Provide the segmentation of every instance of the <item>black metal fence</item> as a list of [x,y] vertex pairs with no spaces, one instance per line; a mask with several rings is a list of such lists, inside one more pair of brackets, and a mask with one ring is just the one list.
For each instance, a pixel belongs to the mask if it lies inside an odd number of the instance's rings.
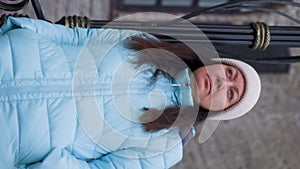
[[[272,66],[274,69],[274,63],[278,65],[295,63],[300,61],[300,56],[290,56],[287,48],[294,47],[300,47],[300,27],[273,26],[269,26],[264,23],[258,22],[251,22],[247,25],[235,25],[215,23],[216,24],[192,23],[196,26],[201,29],[208,39],[195,39],[194,32],[186,25],[178,19],[176,20],[161,22],[140,22],[134,21],[120,22],[116,22],[110,27],[121,29],[137,29],[142,31],[152,29],[168,29],[172,27],[172,31],[177,33],[176,37],[181,37],[181,42],[186,41],[194,43],[205,43],[206,41],[215,45],[219,53],[220,57],[234,57],[257,65],[262,64],[273,64]],[[238,1],[234,0],[214,6],[205,8],[200,6],[201,2],[200,0],[192,0],[190,4],[197,7],[184,7],[190,9],[195,9],[195,11],[181,17],[180,19],[190,19],[196,16],[211,13],[216,13],[239,10],[241,11],[245,9],[250,10],[270,12],[283,16],[297,23],[300,23],[300,19],[289,16],[273,8],[269,7],[273,5],[291,5],[295,7],[300,7],[300,3],[289,1],[268,0],[258,1]],[[62,19],[54,23],[62,24],[69,27],[84,27],[99,28],[111,21],[95,20],[90,20],[84,16],[64,16]],[[29,0],[24,0],[16,3],[9,3],[0,2],[0,9],[10,11],[16,11],[21,9],[28,4]],[[40,5],[39,0],[31,0],[31,3],[38,19],[46,20],[47,17],[44,16],[42,8]],[[176,43],[177,39],[165,36],[156,35],[163,39],[163,40]],[[241,50],[231,51],[230,53],[226,52],[226,46],[234,46],[232,45],[238,46],[234,49],[243,49],[243,53]],[[163,7],[162,5],[167,1],[157,0],[153,0],[154,5]],[[288,66],[286,65],[282,65],[279,70],[286,71]],[[3,15],[0,20],[2,23],[6,21],[7,16]],[[260,53],[254,52],[256,50],[265,51]],[[118,0],[123,3],[131,1]],[[260,66],[259,70],[266,66]],[[24,17],[24,15],[15,15],[18,16]],[[246,51],[248,54],[244,55]],[[240,57],[241,52],[243,55]]]

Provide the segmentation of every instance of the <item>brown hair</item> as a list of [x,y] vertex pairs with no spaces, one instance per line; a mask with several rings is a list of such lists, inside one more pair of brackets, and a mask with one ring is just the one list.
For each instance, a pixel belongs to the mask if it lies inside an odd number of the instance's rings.
[[[192,50],[185,45],[181,43],[169,43],[155,38],[148,35],[143,36],[137,36],[131,37],[129,41],[127,41],[126,46],[129,50],[130,49],[137,51],[144,51],[140,53],[131,61],[137,68],[145,64],[148,64],[157,68],[153,75],[151,79],[149,79],[151,83],[155,82],[159,74],[161,74],[166,77],[170,77],[170,74],[166,72],[173,72],[175,75],[182,71],[187,67],[193,71],[204,65],[200,58]],[[181,116],[179,112],[182,107],[169,107],[161,110],[150,108],[144,108],[145,113],[140,119],[144,126],[146,131],[157,131],[162,129],[171,127],[180,116]],[[184,118],[179,119],[186,119],[177,122],[176,125],[181,131],[192,126],[197,124],[206,119],[208,111],[200,107],[199,106],[198,113],[195,119],[189,119],[190,113],[186,113]],[[150,50],[152,49],[163,49],[158,53],[154,52],[157,50]],[[169,57],[170,55],[177,56],[178,59],[173,57]],[[188,112],[191,108],[186,108]],[[185,63],[183,67],[182,61]],[[164,68],[165,70],[159,69]]]

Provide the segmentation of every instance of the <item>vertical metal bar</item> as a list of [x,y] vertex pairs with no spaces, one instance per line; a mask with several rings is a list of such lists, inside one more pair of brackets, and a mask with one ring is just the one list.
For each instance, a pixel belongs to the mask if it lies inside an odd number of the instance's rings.
[[161,0],[156,0],[155,6],[160,7],[161,5]]
[[[109,19],[112,20],[117,16],[118,16],[117,5],[118,4],[117,0],[111,0],[110,5]],[[119,6],[122,5],[123,5],[123,0],[118,0],[120,1],[119,4],[120,2]]]
[[38,19],[40,19],[45,20],[44,13],[43,15],[42,9],[40,5],[39,0],[31,0],[31,2],[33,6],[35,13]]
[[193,0],[192,4],[193,8],[194,6],[198,6],[199,0]]

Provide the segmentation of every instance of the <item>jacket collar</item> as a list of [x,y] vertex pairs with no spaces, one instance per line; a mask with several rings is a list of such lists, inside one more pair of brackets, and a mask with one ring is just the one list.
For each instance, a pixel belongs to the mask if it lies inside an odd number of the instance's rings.
[[191,76],[193,75],[192,72],[190,72],[188,68],[186,68],[176,76],[175,79],[174,83],[172,83],[172,86],[178,86],[179,88],[179,92],[176,92],[176,94],[179,93],[179,101],[180,106],[194,106],[192,91],[191,86]]

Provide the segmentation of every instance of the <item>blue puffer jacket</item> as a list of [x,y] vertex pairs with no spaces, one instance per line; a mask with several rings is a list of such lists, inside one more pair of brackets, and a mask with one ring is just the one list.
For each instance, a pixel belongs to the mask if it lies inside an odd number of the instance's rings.
[[[134,169],[149,168],[161,169],[171,167],[182,159],[182,144],[180,135],[176,128],[166,129],[153,133],[145,132],[138,119],[142,114],[143,107],[156,108],[179,105],[192,105],[192,99],[190,87],[173,87],[174,79],[168,79],[161,75],[153,86],[148,87],[148,82],[155,69],[145,66],[136,70],[127,60],[133,52],[124,47],[124,39],[134,35],[140,35],[140,32],[129,30],[103,29],[84,29],[78,28],[72,29],[38,20],[23,18],[14,18],[10,17],[0,31],[0,133],[0,169],[27,168],[33,169],[42,168],[69,169],[99,168],[103,169],[124,168]],[[176,79],[176,83],[189,83],[189,73],[186,69]]]

